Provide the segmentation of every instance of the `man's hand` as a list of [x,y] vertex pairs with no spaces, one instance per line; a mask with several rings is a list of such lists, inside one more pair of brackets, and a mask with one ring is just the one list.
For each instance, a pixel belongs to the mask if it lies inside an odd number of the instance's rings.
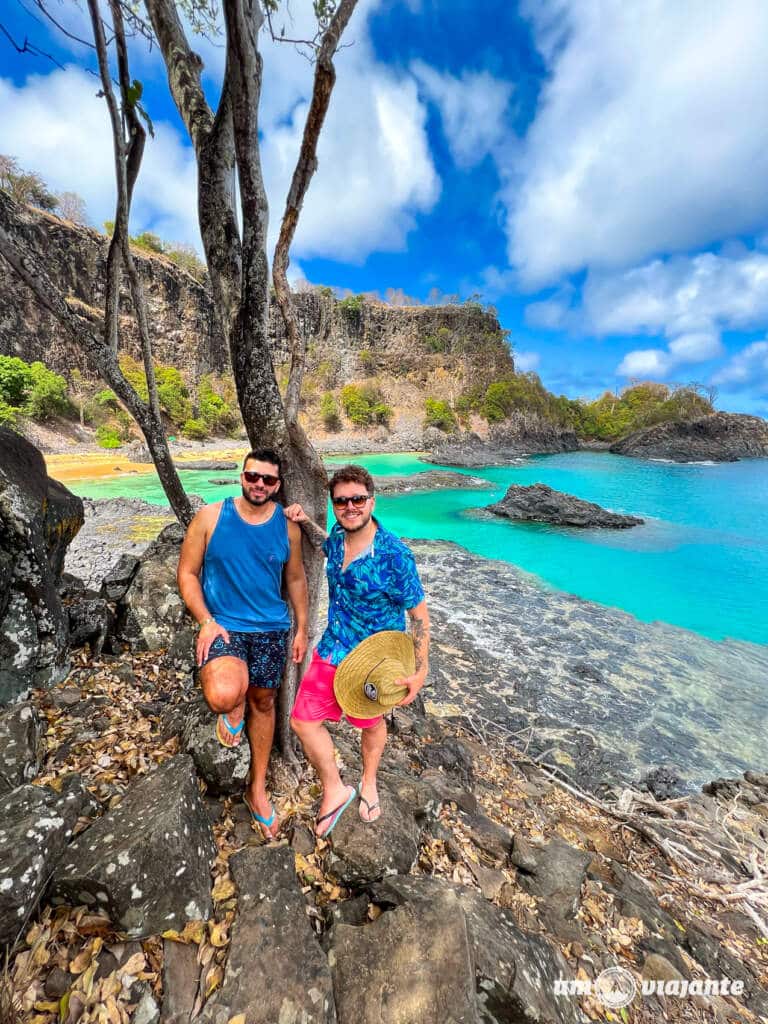
[[308,635],[306,627],[300,627],[295,633],[292,646],[292,662],[300,664],[305,657],[308,645]]
[[300,503],[294,503],[283,508],[284,516],[291,521],[298,523],[310,522],[309,517]]
[[212,643],[219,635],[223,638],[225,643],[229,643],[229,635],[226,629],[220,625],[214,620],[201,627],[198,636],[196,643],[196,655],[198,667],[202,665],[207,657]]
[[426,678],[426,673],[418,672],[413,675],[397,680],[397,685],[405,686],[409,689],[407,695],[400,701],[398,706],[406,706],[413,702],[424,685]]

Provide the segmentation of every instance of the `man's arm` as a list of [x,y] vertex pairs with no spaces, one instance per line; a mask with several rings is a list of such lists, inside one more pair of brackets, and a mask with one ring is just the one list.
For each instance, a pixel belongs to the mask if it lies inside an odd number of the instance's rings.
[[408,687],[408,694],[400,703],[401,707],[409,704],[415,699],[425,682],[428,670],[428,658],[430,635],[430,620],[426,602],[422,600],[419,604],[408,610],[411,628],[411,636],[414,644],[415,662],[415,671],[413,675],[402,679],[400,683]]
[[290,545],[290,554],[285,569],[285,581],[289,599],[293,609],[296,626],[292,650],[292,660],[297,663],[301,663],[306,653],[308,642],[308,587],[303,563],[301,531],[296,522],[289,520],[287,525]]
[[181,549],[177,573],[177,582],[182,599],[190,613],[200,626],[196,647],[197,664],[200,665],[206,659],[211,643],[220,634],[228,644],[229,638],[227,631],[215,621],[206,605],[199,576],[201,572],[206,548],[208,527],[212,516],[216,510],[216,506],[207,506],[197,513],[188,527]]
[[313,546],[318,547],[327,539],[328,535],[324,529],[310,518],[299,503],[295,503],[288,506],[283,509],[285,515],[289,522],[298,523],[307,527],[308,536]]

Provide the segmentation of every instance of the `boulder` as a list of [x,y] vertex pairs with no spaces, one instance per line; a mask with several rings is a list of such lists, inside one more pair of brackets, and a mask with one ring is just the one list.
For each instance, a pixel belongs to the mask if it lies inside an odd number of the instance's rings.
[[168,647],[188,619],[186,609],[178,591],[176,576],[180,547],[184,534],[183,528],[176,522],[164,528],[141,556],[139,566],[126,592],[117,605],[118,635],[127,642],[134,651],[155,650]]
[[235,460],[190,460],[186,461],[180,460],[176,462],[176,467],[177,471],[186,470],[224,471],[238,469],[240,464]]
[[768,457],[768,421],[756,416],[720,412],[681,422],[663,423],[634,432],[611,446],[610,451],[617,454],[650,459],[663,459],[678,462],[705,461],[735,461],[745,458]]
[[242,793],[247,780],[250,766],[250,750],[245,734],[236,747],[224,747],[217,739],[214,732],[216,717],[209,709],[203,699],[199,698],[184,707],[184,722],[181,727],[181,744],[183,749],[192,756],[197,772],[205,781],[210,793],[220,795],[237,795]]
[[455,891],[468,925],[473,953],[478,1010],[483,1024],[510,1022],[517,1024],[576,1024],[581,1019],[574,999],[557,998],[554,993],[555,979],[573,977],[561,953],[542,936],[527,933],[518,927],[510,913],[488,902],[473,890],[434,878],[391,876],[366,888],[372,899],[381,908],[396,907],[417,901],[431,901],[448,888]]
[[461,820],[467,831],[472,842],[488,856],[501,865],[506,865],[509,859],[513,844],[513,836],[507,829],[493,821],[480,811],[473,813],[461,813]]
[[63,679],[69,669],[67,617],[56,589],[67,547],[83,524],[83,502],[57,482],[48,478],[43,456],[29,441],[0,426],[0,704],[7,703],[31,687],[48,687]]
[[198,948],[194,945],[165,939],[163,943],[163,997],[161,1017],[162,1024],[189,1024],[198,991],[201,969],[197,958]]
[[109,571],[102,581],[99,594],[108,602],[117,602],[123,598],[139,568],[140,562],[138,557],[127,554],[122,554]]
[[230,859],[229,866],[239,892],[224,980],[220,990],[206,1004],[198,1020],[215,1024],[226,1024],[233,1017],[243,1014],[247,1024],[331,1024],[336,1021],[330,967],[312,929],[295,872],[293,851],[285,846],[246,847]]
[[477,1007],[472,947],[466,920],[455,891],[445,888],[432,902],[420,901],[409,903],[381,916],[373,923],[360,927],[341,924],[334,927],[329,961],[332,965],[334,989],[339,1024],[403,1024],[417,1021],[421,1024],[479,1024],[480,1018]]
[[42,758],[42,748],[43,724],[34,705],[28,702],[14,704],[0,714],[0,795],[34,779],[38,772]]
[[739,998],[747,1008],[762,1019],[768,1018],[768,991],[760,982],[751,968],[750,959],[735,956],[721,944],[715,932],[702,922],[690,921],[687,926],[684,944],[688,952],[701,966],[708,977],[715,978],[726,978],[743,982],[743,993]]
[[637,517],[613,513],[594,503],[588,502],[569,494],[555,490],[541,483],[528,486],[511,485],[502,500],[485,508],[496,515],[516,521],[549,523],[556,525],[584,528],[606,528],[623,529],[643,524],[644,520]]
[[560,838],[555,838],[545,845],[540,847],[525,843],[525,855],[514,860],[518,868],[518,882],[523,889],[533,895],[543,898],[547,903],[557,907],[560,915],[567,918],[573,918],[578,910],[582,885],[586,877],[587,868],[592,859],[592,855],[571,846]]
[[381,817],[374,822],[363,822],[359,815],[356,801],[342,816],[330,837],[331,847],[328,859],[329,870],[344,885],[354,886],[366,883],[392,873],[407,874],[418,858],[420,828],[415,819],[412,807],[391,791],[381,777],[378,788],[382,811]]
[[205,919],[211,914],[210,867],[216,852],[210,822],[200,795],[192,759],[180,754],[132,784],[119,805],[94,823],[88,831],[74,842],[54,875],[53,894],[56,900],[76,904],[85,903],[107,912],[118,927],[132,937],[142,937],[172,929],[181,930],[188,919]]
[[46,786],[22,785],[0,797],[0,948],[13,942],[44,892],[73,832],[74,827],[81,814],[93,812],[95,808],[79,777],[72,775],[65,780],[60,793]]
[[82,595],[73,598],[65,603],[68,619],[70,648],[76,649],[89,644],[92,652],[96,657],[101,654],[114,627],[114,618],[106,600],[94,591],[86,589]]

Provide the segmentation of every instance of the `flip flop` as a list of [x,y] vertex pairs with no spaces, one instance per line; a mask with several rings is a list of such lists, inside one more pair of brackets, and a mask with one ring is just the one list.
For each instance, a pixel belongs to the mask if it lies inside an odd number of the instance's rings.
[[266,840],[268,841],[276,838],[270,830],[276,819],[276,811],[273,805],[270,804],[272,813],[268,819],[263,817],[254,810],[249,803],[246,796],[243,794],[243,801],[250,813],[252,822],[258,824]]
[[320,833],[315,832],[316,838],[326,839],[338,822],[343,813],[352,802],[358,794],[358,789],[350,786],[351,792],[346,801],[339,805],[330,812],[316,819],[316,826],[331,818],[331,823],[324,832]]
[[[360,793],[360,800],[366,807],[369,815],[373,810],[377,809],[381,810],[379,801],[377,800],[372,803],[368,802]],[[375,818],[364,818],[361,813],[359,816],[365,824],[374,824],[381,817],[381,813]]]
[[[218,741],[221,745],[228,749],[238,746],[241,740],[245,719],[245,715],[237,727],[233,727],[224,713],[217,716],[215,727],[215,734]],[[232,742],[225,742],[223,735],[219,729],[222,723],[232,738]]]

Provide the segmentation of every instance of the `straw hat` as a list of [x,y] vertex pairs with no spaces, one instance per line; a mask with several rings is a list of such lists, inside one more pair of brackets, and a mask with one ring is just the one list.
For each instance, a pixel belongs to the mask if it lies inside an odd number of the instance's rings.
[[399,631],[381,631],[370,636],[357,645],[339,664],[334,679],[334,692],[337,701],[346,714],[362,719],[378,717],[386,713],[408,694],[407,687],[395,685],[396,680],[412,675],[415,671],[415,656],[412,638],[407,634]]

